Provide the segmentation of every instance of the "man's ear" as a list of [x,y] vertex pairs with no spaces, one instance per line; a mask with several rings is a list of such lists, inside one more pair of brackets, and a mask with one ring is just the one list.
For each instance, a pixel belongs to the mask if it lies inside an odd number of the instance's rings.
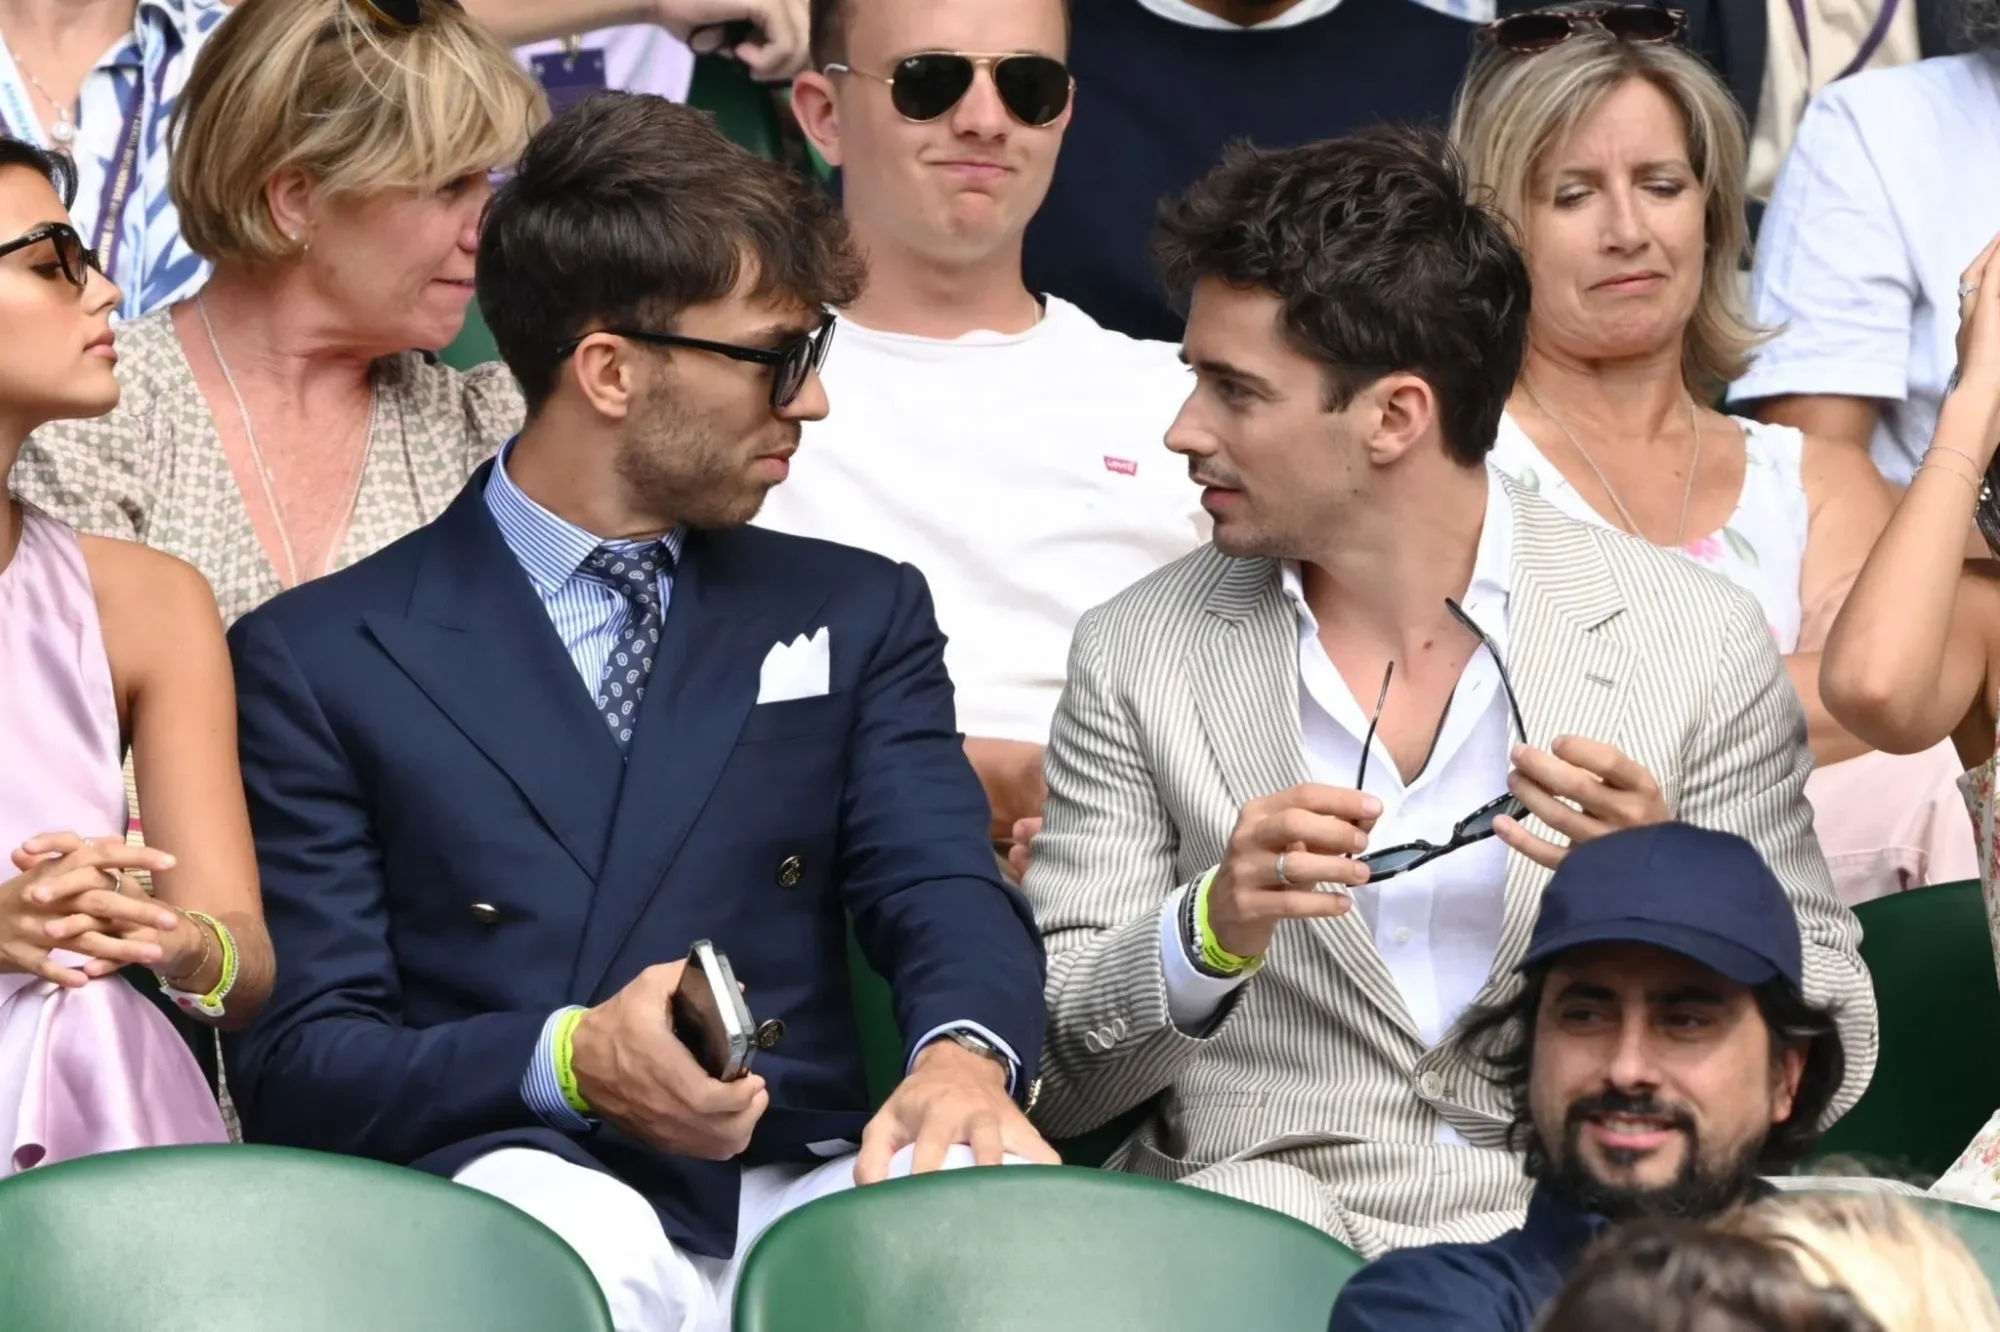
[[571,377],[585,401],[608,420],[624,420],[629,415],[640,388],[634,347],[624,340],[608,334],[596,333],[585,337],[568,360],[564,373]]
[[1795,1106],[1797,1094],[1809,1054],[1809,1047],[1802,1043],[1794,1043],[1785,1047],[1780,1054],[1774,1073],[1772,1124],[1780,1124],[1789,1119]]
[[1362,409],[1356,424],[1369,460],[1379,466],[1390,465],[1411,453],[1430,438],[1437,424],[1436,394],[1427,381],[1411,373],[1388,374],[1357,393],[1356,405]]
[[843,161],[840,121],[837,94],[830,77],[818,71],[805,71],[796,76],[792,86],[791,105],[794,117],[809,141],[830,166],[839,167]]

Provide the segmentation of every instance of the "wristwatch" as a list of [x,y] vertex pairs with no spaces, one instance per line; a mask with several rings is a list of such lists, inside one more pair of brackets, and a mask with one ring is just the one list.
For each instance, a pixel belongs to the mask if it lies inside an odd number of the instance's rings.
[[1007,1055],[990,1042],[975,1033],[960,1029],[954,1029],[943,1033],[946,1037],[968,1051],[998,1062],[1012,1077],[1013,1065]]

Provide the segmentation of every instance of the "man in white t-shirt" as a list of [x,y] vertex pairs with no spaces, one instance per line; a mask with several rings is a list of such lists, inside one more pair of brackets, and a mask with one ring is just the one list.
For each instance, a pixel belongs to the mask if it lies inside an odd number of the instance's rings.
[[[932,588],[968,752],[990,796],[996,843],[1012,843],[1015,823],[1038,816],[1042,797],[1041,753],[1064,679],[1070,636],[1080,614],[1207,539],[1198,493],[1162,440],[1192,384],[1174,346],[1106,331],[1069,303],[1032,294],[1021,279],[1022,235],[1045,195],[1071,111],[1063,0],[939,0],[919,6],[884,0],[812,0],[813,69],[796,83],[793,105],[808,136],[842,173],[845,211],[869,263],[868,289],[842,316],[824,376],[833,410],[825,421],[807,426],[789,481],[769,494],[760,524],[866,548],[918,566]],[[983,56],[1014,53],[1004,66]]]
[[1967,0],[1968,17],[1980,19],[1987,50],[1860,74],[1834,84],[1816,97],[1804,117],[1761,226],[1754,282],[1754,319],[1778,331],[1730,393],[1733,402],[1754,402],[1756,415],[1865,448],[1888,479],[1907,484],[1929,440],[1955,360],[1959,276],[2000,228],[2000,0]]

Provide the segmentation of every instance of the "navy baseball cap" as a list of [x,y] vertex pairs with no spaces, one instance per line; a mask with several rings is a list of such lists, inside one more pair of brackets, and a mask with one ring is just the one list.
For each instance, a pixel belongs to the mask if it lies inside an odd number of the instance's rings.
[[1648,944],[1686,957],[1742,984],[1754,986],[1782,976],[1796,993],[1803,993],[1801,939],[1794,910],[1775,875],[1752,844],[1736,835],[1671,822],[1616,832],[1573,848],[1546,887],[1522,968],[1584,945],[1615,942]]

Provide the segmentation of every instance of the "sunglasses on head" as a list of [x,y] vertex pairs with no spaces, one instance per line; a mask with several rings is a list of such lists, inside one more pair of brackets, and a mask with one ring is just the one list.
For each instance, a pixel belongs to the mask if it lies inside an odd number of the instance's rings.
[[75,229],[66,223],[45,223],[10,241],[0,244],[0,258],[35,245],[47,243],[53,247],[55,260],[65,278],[80,291],[86,287],[93,272],[102,273],[102,268],[97,253],[86,245]]
[[1641,4],[1625,4],[1592,9],[1538,11],[1509,16],[1480,28],[1478,37],[1517,54],[1533,54],[1553,48],[1588,28],[1595,27],[1620,40],[1638,43],[1670,42],[1678,39],[1685,29],[1686,17],[1684,11]]
[[[651,345],[686,348],[716,354],[738,361],[769,366],[773,372],[770,403],[773,410],[784,409],[797,399],[809,376],[823,367],[832,339],[836,316],[827,312],[816,330],[802,335],[775,349],[757,348],[625,327],[610,327],[595,331]],[[572,355],[584,339],[579,337],[561,344],[556,351],[560,360]]]
[[[1408,873],[1454,851],[1494,836],[1498,817],[1522,818],[1527,808],[1512,794],[1502,794],[1479,807],[1454,826],[1448,839],[1442,844],[1419,840],[1366,853],[1356,858],[1369,869],[1371,884]],[[1498,648],[1454,599],[1445,599],[1449,612],[1477,636],[1494,660],[1514,726],[1525,744],[1527,734],[1515,693]],[[1363,791],[1369,754],[1394,670],[1393,660],[1385,673],[1381,691],[1363,743],[1360,765],[1353,790]],[[1445,718],[1440,718],[1438,730],[1442,731]]]
[[892,106],[907,120],[919,123],[935,121],[955,108],[972,88],[978,69],[988,69],[1001,101],[1010,116],[1028,127],[1044,127],[1058,119],[1070,103],[1075,79],[1063,63],[1048,56],[1029,54],[984,55],[952,52],[924,52],[901,58],[886,78],[839,63],[828,64],[822,72],[853,74],[889,85]]
[[[425,0],[350,0],[354,5],[379,25],[397,31],[407,31],[421,26],[425,18]],[[439,3],[462,9],[461,0],[435,0]]]

